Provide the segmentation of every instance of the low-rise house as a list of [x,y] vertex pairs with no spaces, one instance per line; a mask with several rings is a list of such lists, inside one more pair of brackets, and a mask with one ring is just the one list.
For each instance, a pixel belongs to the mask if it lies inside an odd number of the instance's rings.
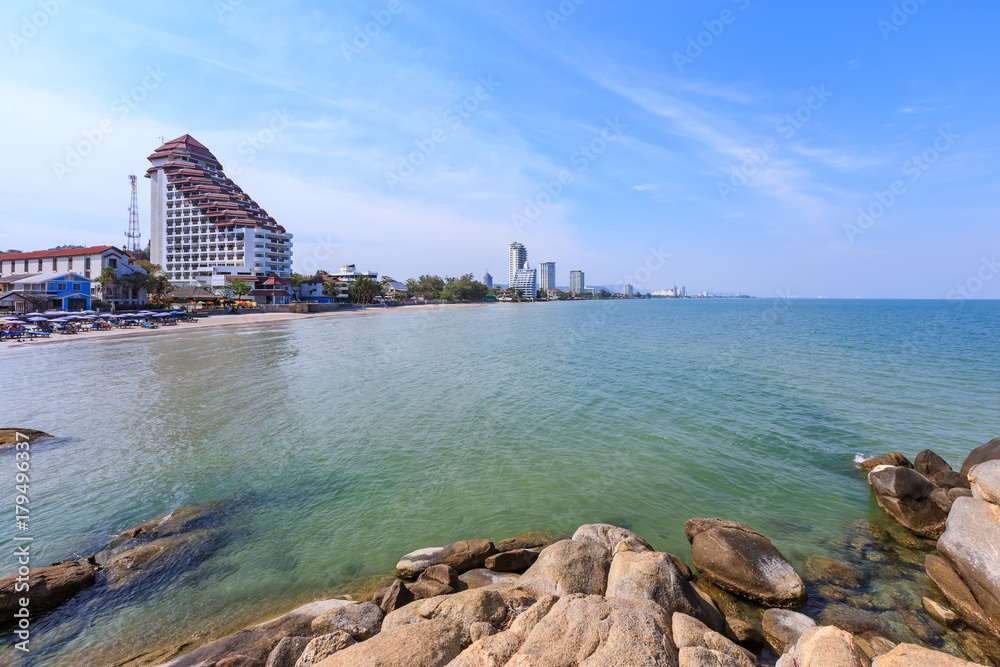
[[386,296],[394,299],[401,300],[405,298],[408,292],[408,288],[405,283],[403,283],[396,281],[389,281],[383,286],[383,291]]
[[0,279],[0,289],[7,294],[14,293],[20,296],[22,301],[27,300],[32,302],[38,310],[53,308],[64,310],[89,310],[91,306],[91,280],[83,275],[75,272],[60,273],[55,272],[22,275],[14,275]]
[[296,291],[296,294],[299,301],[318,303],[330,303],[334,300],[323,290],[328,282],[324,276],[318,276],[300,283]]
[[[145,274],[146,270],[135,264],[133,258],[126,252],[113,246],[95,246],[80,248],[69,248],[21,253],[0,253],[0,283],[12,282],[11,278],[18,274],[45,274],[74,272],[90,280],[93,285],[90,297],[119,306],[138,306],[146,304],[146,294],[144,289],[135,289],[119,283],[122,277],[137,272]],[[107,284],[98,282],[103,270],[110,266],[115,272],[115,280]]]

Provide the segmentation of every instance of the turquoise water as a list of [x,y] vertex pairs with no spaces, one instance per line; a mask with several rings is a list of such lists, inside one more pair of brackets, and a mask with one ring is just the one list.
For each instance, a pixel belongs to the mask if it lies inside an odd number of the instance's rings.
[[[196,324],[165,335],[0,348],[2,424],[44,430],[62,438],[37,447],[33,458],[32,527],[38,565],[102,549],[112,534],[184,505],[229,498],[220,522],[222,537],[184,570],[117,596],[86,594],[37,626],[41,636],[27,665],[101,664],[157,646],[217,635],[322,595],[347,591],[391,570],[400,555],[416,548],[476,537],[499,539],[535,528],[570,532],[582,523],[609,522],[629,526],[658,548],[690,556],[682,525],[691,516],[717,516],[742,521],[766,533],[796,565],[852,520],[880,514],[852,459],[898,449],[910,456],[929,446],[957,466],[969,450],[1000,434],[1000,306],[998,302],[686,300],[528,304],[341,314],[272,324],[197,329]],[[0,467],[13,480],[13,455],[5,453]],[[15,568],[12,557],[1,561],[4,575]]]

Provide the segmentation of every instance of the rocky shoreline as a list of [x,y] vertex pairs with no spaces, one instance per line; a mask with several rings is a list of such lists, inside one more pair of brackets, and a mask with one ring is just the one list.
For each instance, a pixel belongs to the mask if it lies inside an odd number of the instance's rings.
[[[500,541],[476,539],[413,551],[398,561],[393,582],[369,596],[315,602],[191,651],[189,645],[158,652],[162,667],[474,667],[665,665],[679,667],[933,666],[1000,665],[1000,437],[972,451],[958,472],[928,449],[912,461],[895,452],[859,464],[888,519],[855,521],[828,542],[828,553],[809,556],[796,568],[769,538],[743,524],[723,519],[690,519],[685,525],[693,569],[680,556],[660,552],[627,528],[603,524],[582,525],[571,537],[535,532]],[[226,510],[227,500],[204,507],[185,508],[117,535],[102,553],[32,570],[34,613],[52,610],[94,584],[109,592],[206,556],[222,537],[213,527],[215,517]],[[0,608],[12,603],[13,577],[0,578]],[[140,663],[154,664],[150,653]]]

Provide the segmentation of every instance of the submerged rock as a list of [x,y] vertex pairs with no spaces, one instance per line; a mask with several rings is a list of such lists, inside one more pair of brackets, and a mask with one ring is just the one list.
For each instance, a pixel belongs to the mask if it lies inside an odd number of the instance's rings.
[[483,568],[477,568],[458,575],[460,583],[470,589],[499,585],[513,584],[519,581],[520,575],[512,573],[506,573],[496,572]]
[[92,558],[59,563],[49,566],[29,569],[28,578],[31,591],[18,591],[18,574],[13,574],[0,579],[0,624],[15,623],[14,613],[23,607],[20,603],[21,598],[30,598],[30,612],[33,616],[55,609],[95,583],[98,568]]
[[784,608],[801,606],[807,599],[805,585],[794,568],[765,536],[742,524],[718,519],[691,519],[685,525],[685,532],[692,546],[692,561],[701,574],[724,589],[765,605]]
[[568,537],[562,534],[544,531],[531,531],[519,535],[515,537],[502,540],[497,542],[495,546],[498,552],[510,551],[518,549],[525,549],[542,548]]
[[888,466],[874,469],[868,476],[868,480],[875,493],[878,504],[891,516],[903,526],[920,536],[932,539],[938,538],[944,531],[947,515],[931,498],[931,494],[937,487],[921,474],[912,469],[898,466]]
[[858,589],[864,584],[867,578],[864,572],[856,566],[844,561],[817,554],[808,557],[805,562],[805,571],[808,579],[850,589]]

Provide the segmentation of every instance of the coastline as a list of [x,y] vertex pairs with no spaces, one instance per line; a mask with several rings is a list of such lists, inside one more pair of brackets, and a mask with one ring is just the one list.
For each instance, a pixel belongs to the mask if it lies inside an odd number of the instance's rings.
[[466,307],[482,307],[486,303],[467,303],[424,304],[389,307],[372,306],[347,308],[331,312],[315,313],[259,313],[243,315],[212,315],[201,319],[196,323],[181,323],[169,327],[161,326],[154,330],[139,328],[109,331],[92,331],[66,335],[53,334],[48,337],[1,344],[0,350],[40,346],[38,345],[66,342],[114,339],[142,336],[148,337],[184,333],[218,327],[238,325],[265,325],[296,320],[341,316],[364,313],[405,312],[420,310],[447,309]]

